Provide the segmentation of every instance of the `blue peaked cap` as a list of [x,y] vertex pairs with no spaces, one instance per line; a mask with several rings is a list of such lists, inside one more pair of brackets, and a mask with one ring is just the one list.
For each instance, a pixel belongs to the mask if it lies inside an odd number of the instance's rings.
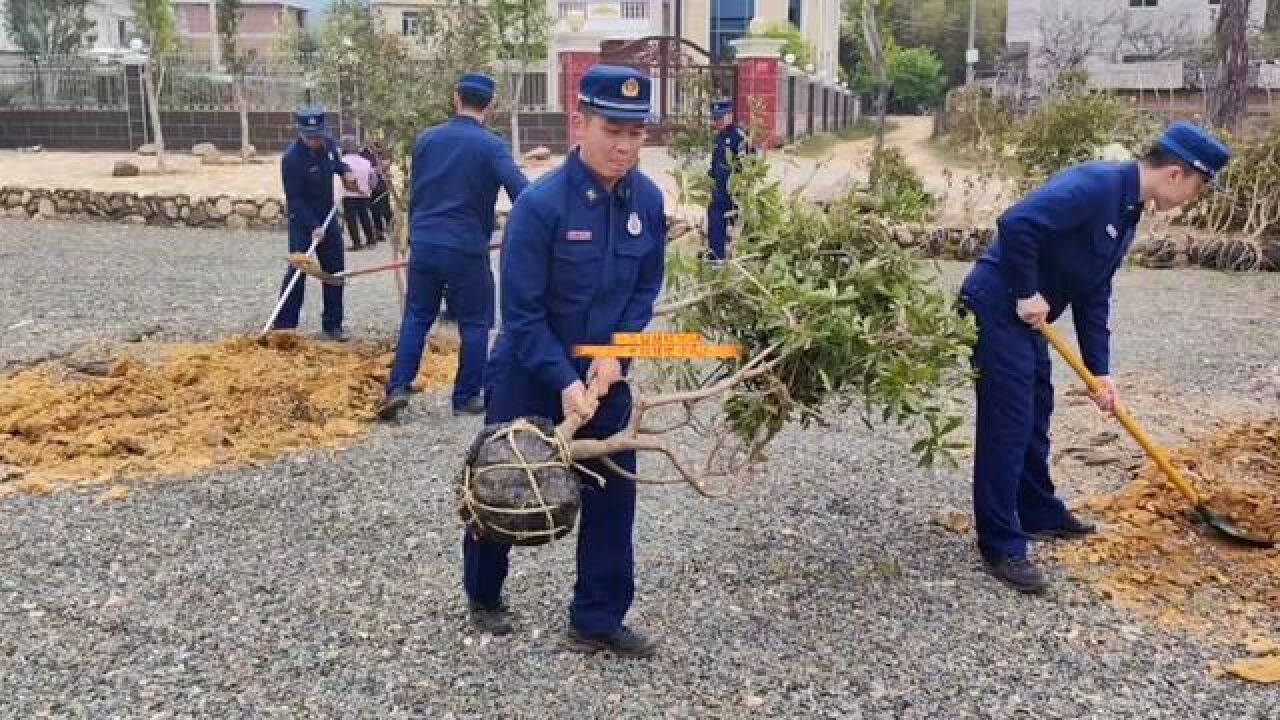
[[617,120],[635,120],[651,122],[655,120],[652,112],[651,91],[651,80],[648,75],[629,67],[599,64],[587,68],[579,83],[578,98],[584,104],[600,115]]
[[1212,181],[1230,160],[1230,153],[1227,147],[1203,128],[1186,121],[1179,121],[1170,125],[1156,141],[1157,146],[1175,155],[1200,172],[1208,181]]
[[326,130],[325,111],[321,108],[315,107],[311,107],[300,110],[295,113],[295,120],[299,131],[302,135],[309,136],[323,135]]
[[466,73],[460,77],[456,84],[456,90],[466,90],[480,94],[488,98],[492,98],[495,92],[495,81],[487,75],[482,73]]
[[733,109],[733,101],[729,99],[719,99],[711,103],[710,114],[713,119],[717,119],[730,113]]

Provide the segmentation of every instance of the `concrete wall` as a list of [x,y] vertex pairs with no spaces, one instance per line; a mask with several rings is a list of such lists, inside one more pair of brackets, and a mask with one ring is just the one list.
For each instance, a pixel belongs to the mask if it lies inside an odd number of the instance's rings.
[[[282,20],[283,13],[292,13],[296,18],[299,13],[304,14],[297,24],[305,24],[305,10],[278,3],[266,3],[257,5],[243,5],[243,16],[237,37],[237,44],[241,50],[253,50],[261,54],[271,52],[285,25]],[[184,2],[174,4],[175,22],[182,43],[191,53],[204,54],[209,50],[211,20],[207,2]]]

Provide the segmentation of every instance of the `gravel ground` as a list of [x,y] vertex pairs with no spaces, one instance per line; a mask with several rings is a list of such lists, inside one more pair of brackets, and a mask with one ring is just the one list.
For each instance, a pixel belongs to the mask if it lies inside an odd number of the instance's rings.
[[[401,425],[380,428],[348,452],[301,455],[253,469],[226,470],[143,485],[123,503],[99,505],[92,494],[9,498],[0,509],[0,717],[695,717],[1274,718],[1280,716],[1280,690],[1213,678],[1206,667],[1235,658],[1237,648],[1152,628],[1064,580],[1044,599],[1027,599],[999,586],[982,572],[970,542],[929,522],[937,510],[969,508],[966,473],[918,471],[895,432],[868,433],[850,416],[825,432],[791,430],[778,438],[769,473],[729,501],[704,501],[680,486],[643,489],[637,526],[638,598],[629,620],[664,639],[663,656],[643,663],[574,655],[559,646],[572,579],[572,541],[516,553],[508,595],[524,622],[516,636],[495,641],[469,632],[459,588],[459,532],[450,480],[478,422],[449,416],[444,395],[419,396]],[[15,363],[158,327],[162,337],[206,338],[258,328],[270,312],[283,262],[283,239],[275,235],[0,221],[1,363]],[[1134,271],[1120,277],[1115,319],[1117,365],[1194,397],[1275,402],[1268,378],[1280,348],[1277,323],[1261,317],[1280,300],[1280,276],[1231,278],[1202,271]],[[347,295],[351,330],[389,337],[397,322],[388,280],[356,282]],[[318,294],[312,284],[304,323],[317,330]],[[947,265],[951,283],[964,268]]]

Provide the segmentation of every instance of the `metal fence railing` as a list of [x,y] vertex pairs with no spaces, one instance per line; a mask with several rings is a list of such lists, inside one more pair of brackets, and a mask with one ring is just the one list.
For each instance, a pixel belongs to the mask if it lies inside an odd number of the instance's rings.
[[110,62],[99,62],[96,58],[77,56],[26,56],[17,64],[0,66],[0,108],[27,109],[124,109],[126,101],[124,68],[120,65]]
[[[337,80],[323,71],[315,55],[300,55],[296,56],[273,56],[254,60],[248,66],[243,76],[243,91],[248,109],[256,111],[291,111],[304,104],[337,107],[339,99],[339,85]],[[177,55],[166,59],[159,101],[163,110],[238,110],[233,79],[222,67],[215,69],[207,56]]]

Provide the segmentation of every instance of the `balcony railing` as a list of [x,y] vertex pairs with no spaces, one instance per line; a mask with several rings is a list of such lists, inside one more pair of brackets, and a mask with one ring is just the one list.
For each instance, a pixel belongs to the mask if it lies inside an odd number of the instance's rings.
[[574,12],[579,12],[584,18],[586,15],[587,2],[583,1],[567,0],[561,0],[559,3],[559,16],[563,18]]
[[[647,20],[650,16],[650,0],[623,0],[620,2],[619,17],[623,20]],[[583,17],[587,17],[587,13],[589,2],[585,0],[560,0],[558,5],[559,11],[559,17],[564,17],[574,12],[580,13]]]
[[647,0],[624,0],[621,3],[621,17],[626,20],[648,20],[650,4]]

